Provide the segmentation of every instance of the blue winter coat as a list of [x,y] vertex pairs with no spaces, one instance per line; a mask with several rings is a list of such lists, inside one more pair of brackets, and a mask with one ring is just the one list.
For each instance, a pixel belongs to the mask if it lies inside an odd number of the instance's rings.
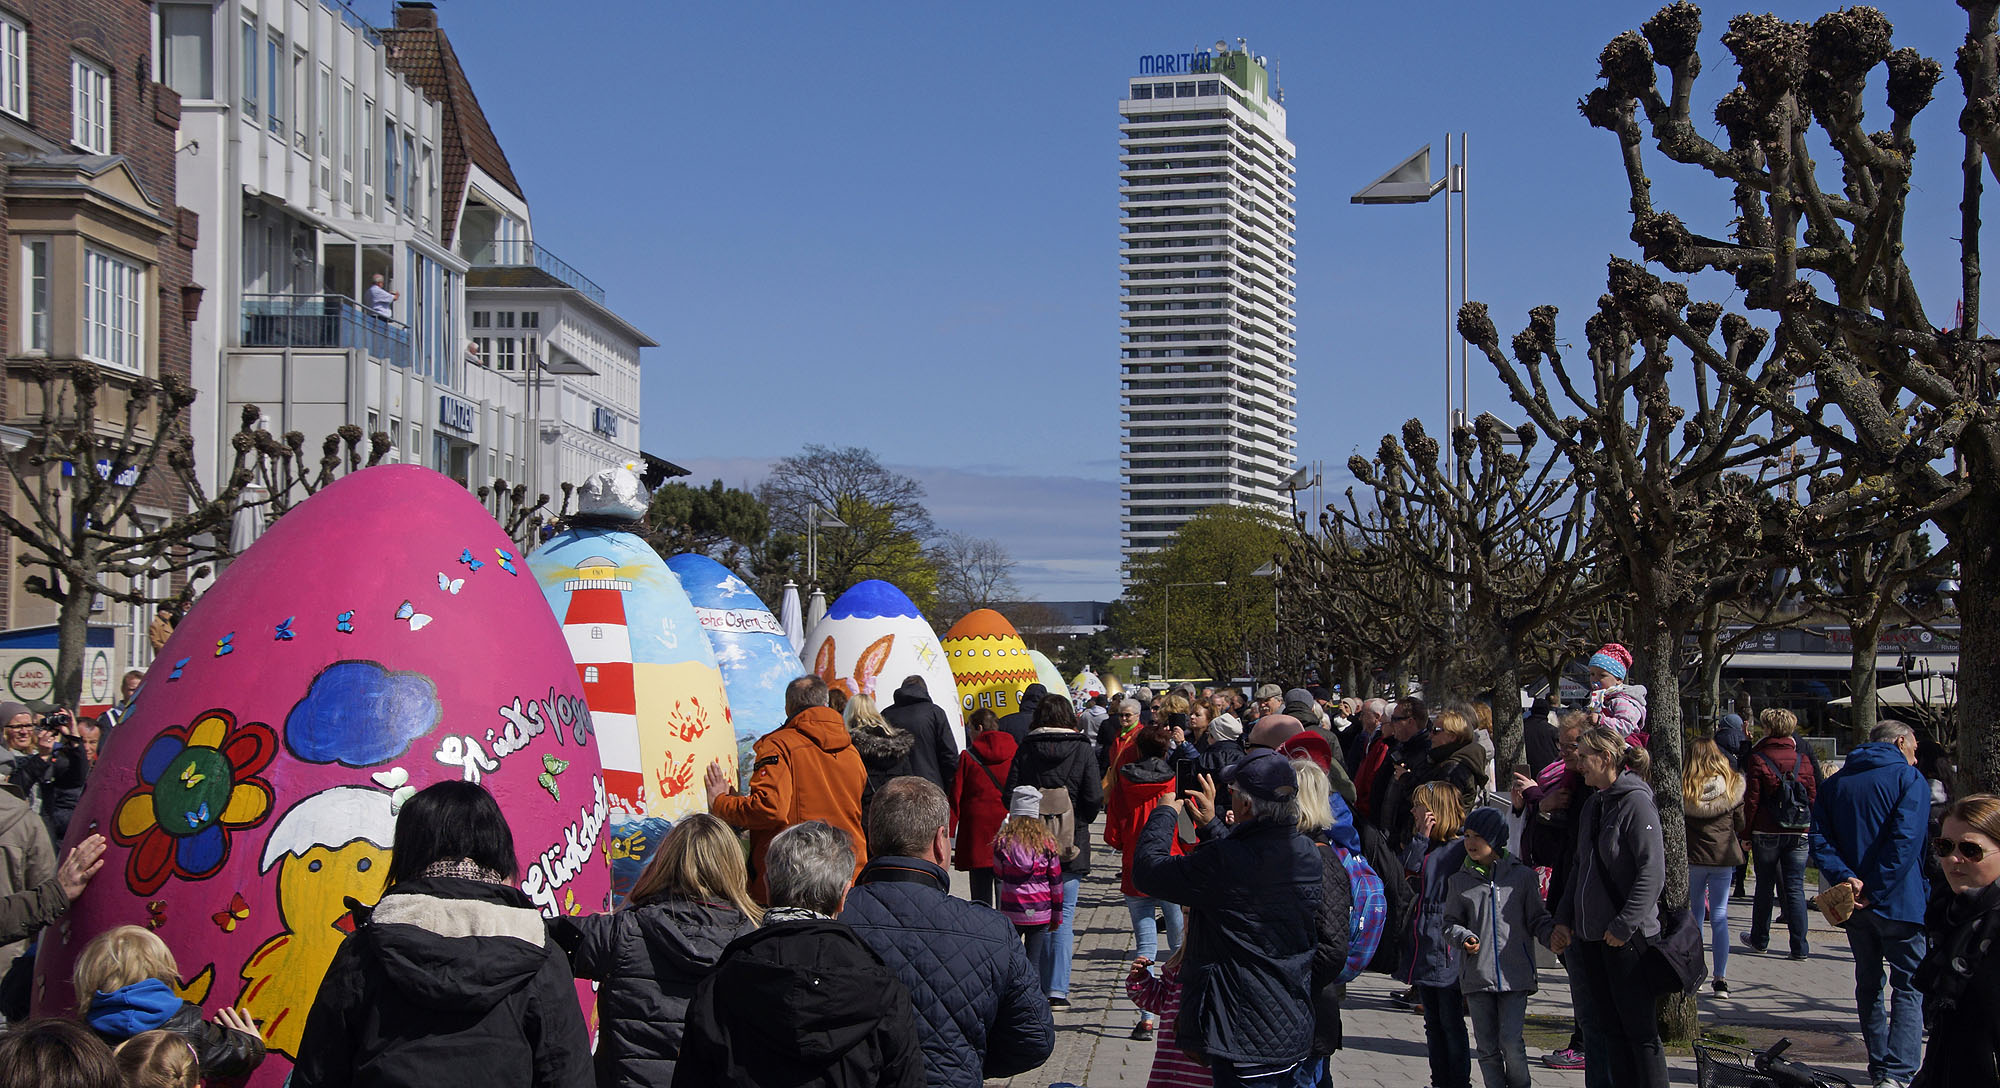
[[1929,823],[1931,795],[1927,781],[1892,743],[1872,742],[1853,747],[1842,769],[1819,786],[1809,839],[1816,865],[1829,883],[1859,877],[1863,883],[1861,902],[1882,917],[1913,923],[1923,922],[1929,892],[1921,858]]
[[[1429,846],[1423,853],[1421,865],[1421,887],[1413,939],[1414,957],[1408,981],[1414,984],[1435,987],[1456,987],[1459,983],[1461,949],[1445,936],[1445,910],[1450,897],[1449,878],[1463,867],[1466,856],[1461,838]],[[1426,840],[1413,838],[1409,853],[1418,851]]]
[[1040,1067],[1052,1052],[1054,1037],[1050,1008],[1013,925],[992,909],[948,896],[949,876],[941,867],[918,858],[883,856],[871,860],[848,895],[841,917],[908,988],[931,1088],[977,1088],[987,1077],[1006,1077]]

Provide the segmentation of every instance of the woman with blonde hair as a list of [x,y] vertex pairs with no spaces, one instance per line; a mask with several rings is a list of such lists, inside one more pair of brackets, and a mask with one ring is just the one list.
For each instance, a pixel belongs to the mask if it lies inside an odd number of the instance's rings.
[[678,822],[662,841],[652,861],[637,881],[624,908],[614,913],[559,919],[550,926],[553,938],[567,951],[576,977],[599,980],[600,1035],[594,1063],[599,1088],[628,1088],[671,1083],[681,1046],[688,1005],[699,983],[713,971],[724,948],[733,940],[756,929],[762,913],[749,897],[744,854],[734,832],[717,817],[699,812]]
[[1417,787],[1410,798],[1413,834],[1405,853],[1405,865],[1413,872],[1419,892],[1413,956],[1408,981],[1414,985],[1423,1012],[1431,1085],[1435,1088],[1469,1088],[1471,1071],[1471,1045],[1466,1026],[1467,1009],[1459,984],[1460,949],[1445,936],[1443,915],[1448,902],[1449,877],[1465,865],[1466,855],[1462,840],[1466,807],[1457,788],[1448,781],[1431,781]]
[[915,734],[891,724],[879,712],[875,699],[868,694],[856,694],[849,697],[842,713],[850,737],[867,770],[867,777],[862,796],[862,810],[864,825],[876,791],[891,779],[915,773],[913,758],[917,740]]
[[1741,839],[1745,825],[1744,805],[1745,781],[1712,738],[1699,738],[1692,745],[1682,781],[1692,911],[1697,927],[1710,926],[1712,991],[1719,998],[1730,997],[1726,975],[1729,953],[1728,907],[1736,867],[1744,861]]
[[194,1046],[202,1075],[220,1079],[247,1075],[264,1059],[265,1045],[258,1028],[243,1009],[224,1007],[212,1023],[205,1020],[200,1006],[182,999],[175,989],[181,974],[172,952],[162,939],[147,928],[128,925],[114,928],[89,941],[75,959],[73,981],[82,1020],[106,1042],[115,1045],[143,1032],[165,1029]]

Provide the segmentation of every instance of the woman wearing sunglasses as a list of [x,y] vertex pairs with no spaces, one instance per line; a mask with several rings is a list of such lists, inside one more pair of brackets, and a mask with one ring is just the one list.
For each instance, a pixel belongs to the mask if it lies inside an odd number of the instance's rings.
[[1930,1044],[1913,1085],[1925,1088],[2000,1085],[2000,796],[1977,793],[1954,802],[1945,810],[1939,837],[1931,843],[1949,889],[1935,893],[1925,919],[1930,947],[1916,974],[1916,986],[1924,995],[1924,1010],[1931,1029]]

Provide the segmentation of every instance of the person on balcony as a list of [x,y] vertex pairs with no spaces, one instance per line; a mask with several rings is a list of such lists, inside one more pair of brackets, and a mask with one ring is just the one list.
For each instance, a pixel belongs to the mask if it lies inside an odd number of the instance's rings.
[[393,304],[400,298],[399,293],[388,290],[385,285],[383,274],[377,273],[372,276],[372,281],[365,294],[366,306],[371,314],[384,319],[393,319]]

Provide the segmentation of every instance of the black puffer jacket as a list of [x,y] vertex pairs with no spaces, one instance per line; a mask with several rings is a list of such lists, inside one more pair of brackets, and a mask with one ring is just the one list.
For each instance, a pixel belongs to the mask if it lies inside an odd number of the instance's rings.
[[547,938],[541,917],[518,888],[472,880],[436,877],[393,884],[362,926],[342,944],[322,982],[305,1026],[289,1088],[588,1088],[593,1084],[589,1040],[577,999],[574,977],[560,949]]
[[560,919],[549,924],[551,934],[568,953],[577,978],[599,980],[598,999],[600,1034],[594,1061],[598,1088],[640,1088],[671,1083],[681,1047],[688,1006],[699,983],[713,971],[726,945],[756,928],[752,921],[732,905],[676,899],[652,902],[613,913]]
[[799,1088],[924,1088],[926,1072],[907,989],[851,928],[835,919],[772,922],[730,944],[713,974],[700,985],[691,1006],[674,1088],[750,1085],[778,1085]]
[[911,772],[929,779],[951,796],[957,770],[959,748],[946,711],[929,697],[928,688],[920,678],[914,678],[896,690],[891,705],[881,708],[880,714],[892,725],[907,732],[916,739],[911,755]]
[[1351,879],[1343,863],[1327,843],[1315,841],[1314,845],[1322,865],[1321,898],[1315,921],[1317,933],[1312,959],[1312,1007],[1314,1024],[1312,1054],[1320,1056],[1329,1055],[1342,1048],[1343,1038],[1340,1004],[1345,989],[1339,978],[1346,965],[1351,936],[1350,926],[1353,903]]
[[1015,928],[994,910],[949,896],[949,875],[941,868],[923,859],[889,856],[872,859],[847,897],[841,920],[851,926],[907,987],[917,1020],[929,1085],[977,1088],[987,1077],[1004,1078],[1040,1067],[1050,1055],[1054,1041],[1051,1011]]
[[1183,999],[1176,1037],[1183,1049],[1244,1064],[1282,1064],[1300,1061],[1315,1049],[1313,962],[1320,940],[1320,908],[1327,875],[1317,848],[1293,827],[1257,820],[1222,833],[1219,820],[1199,830],[1204,843],[1185,856],[1169,856],[1177,819],[1169,806],[1159,806],[1142,829],[1133,865],[1133,881],[1144,894],[1194,908],[1182,973]]
[[915,774],[911,756],[917,746],[915,736],[893,726],[885,733],[878,728],[863,727],[849,727],[850,738],[866,769],[867,775],[861,799],[864,825],[876,791],[893,778]]
[[1069,792],[1074,812],[1076,857],[1062,863],[1064,877],[1088,875],[1091,861],[1091,824],[1101,812],[1104,802],[1102,773],[1093,744],[1082,732],[1055,727],[1047,727],[1030,731],[1019,747],[1006,782],[1008,793],[1021,784],[1042,788],[1065,787]]

